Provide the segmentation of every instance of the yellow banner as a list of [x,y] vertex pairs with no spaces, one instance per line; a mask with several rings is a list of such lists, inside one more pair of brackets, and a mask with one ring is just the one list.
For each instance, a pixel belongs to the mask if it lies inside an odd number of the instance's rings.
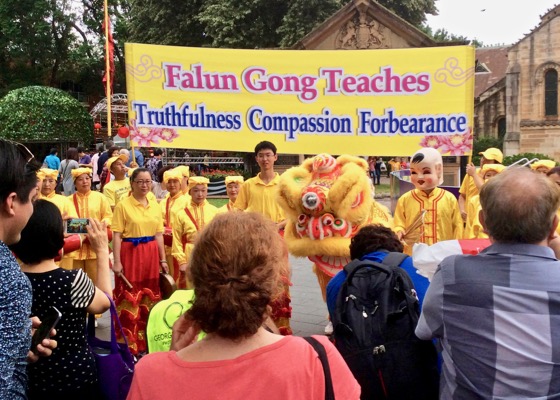
[[471,155],[474,97],[474,47],[456,46],[420,49],[333,51],[212,49],[147,45],[126,43],[125,50],[128,100],[131,138],[137,146],[150,146],[251,152],[257,143],[264,140],[273,141],[280,153],[303,154],[319,153],[365,155],[411,155],[421,147],[434,147],[449,155]]

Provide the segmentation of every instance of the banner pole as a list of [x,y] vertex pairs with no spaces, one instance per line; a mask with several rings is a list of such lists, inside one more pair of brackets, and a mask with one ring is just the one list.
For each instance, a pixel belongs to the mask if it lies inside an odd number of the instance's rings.
[[107,108],[107,133],[108,137],[112,137],[111,104],[111,99],[112,95],[111,90],[111,82],[110,59],[109,32],[109,25],[108,0],[104,0],[105,37],[105,46],[106,68],[106,86]]

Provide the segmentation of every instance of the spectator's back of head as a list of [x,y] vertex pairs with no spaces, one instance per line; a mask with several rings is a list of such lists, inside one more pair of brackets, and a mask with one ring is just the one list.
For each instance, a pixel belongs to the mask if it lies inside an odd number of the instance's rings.
[[107,140],[105,143],[105,149],[108,150],[112,147],[114,146],[114,142],[111,140]]
[[483,223],[490,237],[498,242],[511,243],[524,243],[535,244],[545,240],[552,231],[554,218],[560,205],[560,191],[554,183],[544,175],[535,173],[527,168],[514,167],[494,177],[483,186],[480,193],[480,199],[482,210]]
[[391,252],[403,252],[403,246],[393,231],[389,228],[379,225],[368,225],[361,228],[356,235],[351,239],[350,250],[350,255],[352,259],[359,259],[368,254],[376,251],[385,250]]
[[11,250],[26,264],[36,264],[44,260],[55,258],[64,244],[63,221],[59,210],[56,205],[46,200],[37,200],[34,205],[33,213],[27,224],[21,233],[21,240],[16,244],[10,246]]
[[52,155],[56,155],[58,151],[56,148],[51,148],[49,154]]
[[27,203],[31,192],[37,185],[37,177],[36,172],[40,166],[35,161],[32,154],[22,145],[8,140],[0,139],[0,202],[3,204],[11,193],[16,193],[19,201],[25,204]]
[[260,214],[251,212],[231,212],[217,215],[204,229],[198,238],[190,259],[190,270],[195,289],[195,301],[188,313],[206,333],[215,333],[223,338],[240,339],[255,334],[265,319],[271,303],[282,291],[282,275],[286,276],[289,267],[287,250],[273,223]]

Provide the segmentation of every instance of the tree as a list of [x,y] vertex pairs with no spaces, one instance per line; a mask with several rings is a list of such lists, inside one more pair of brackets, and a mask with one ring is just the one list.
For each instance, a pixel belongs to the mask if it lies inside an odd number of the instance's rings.
[[380,4],[387,8],[416,27],[421,27],[426,20],[426,14],[437,15],[437,8],[435,4],[435,0],[377,0],[379,4]]
[[336,0],[296,0],[291,2],[289,9],[282,19],[282,23],[279,27],[277,31],[281,38],[279,43],[281,47],[290,47],[337,11],[342,5],[340,1]]
[[[180,2],[169,0],[153,1],[131,0],[130,17],[130,40],[135,42],[174,45],[226,47],[231,48],[258,48],[289,47],[302,38],[344,5],[351,0],[192,0]],[[435,0],[379,0],[380,3],[419,28],[424,21],[427,13],[436,14]]]
[[93,139],[93,121],[91,117],[85,110],[81,103],[63,91],[55,88],[40,86],[30,86],[11,91],[0,100],[0,137],[21,141],[50,141],[90,143]]

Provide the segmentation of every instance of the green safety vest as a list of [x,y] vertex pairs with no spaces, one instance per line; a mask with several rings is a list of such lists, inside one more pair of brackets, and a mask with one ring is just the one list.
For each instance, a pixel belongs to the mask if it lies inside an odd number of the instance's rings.
[[154,305],[149,314],[146,330],[146,336],[149,353],[169,351],[171,343],[173,325],[179,317],[183,315],[191,306],[191,301],[194,297],[194,290],[184,290],[180,289],[175,291],[169,299],[161,301]]

